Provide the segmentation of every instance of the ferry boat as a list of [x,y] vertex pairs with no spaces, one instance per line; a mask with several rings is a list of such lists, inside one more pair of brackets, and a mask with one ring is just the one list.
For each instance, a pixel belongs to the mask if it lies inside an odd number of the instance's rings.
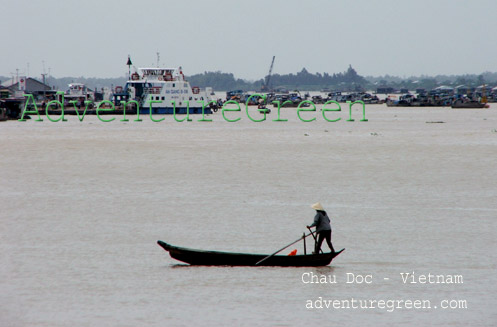
[[209,104],[213,99],[211,98],[212,88],[207,88],[203,91],[198,87],[191,87],[189,82],[186,80],[181,67],[176,68],[139,68],[130,76],[131,78],[126,84],[124,88],[116,88],[116,92],[114,92],[114,102],[119,105],[121,101],[126,101],[135,100],[139,105],[139,112],[142,114],[149,114],[151,109],[153,114],[173,114],[174,109],[177,114],[186,114],[188,109],[189,114],[211,114],[212,110],[216,108],[216,104]]

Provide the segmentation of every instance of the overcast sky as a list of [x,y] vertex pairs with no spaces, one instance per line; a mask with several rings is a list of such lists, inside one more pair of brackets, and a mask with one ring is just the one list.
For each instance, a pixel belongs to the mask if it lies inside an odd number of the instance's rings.
[[304,66],[310,73],[321,72],[335,73],[345,71],[350,63],[362,76],[391,74],[396,76],[478,73],[486,71],[497,72],[497,0],[429,0],[407,1],[398,0],[314,1],[246,1],[124,0],[116,1],[98,0],[33,1],[19,0],[0,0],[1,19],[0,75],[9,76],[17,70],[24,73],[37,77],[44,71],[42,61],[53,76],[117,77],[127,75],[126,59],[129,53],[135,67],[155,66],[158,51],[161,66],[172,67],[182,66],[185,74],[190,75],[207,71],[233,72],[236,77],[255,80],[267,74],[272,56],[276,56],[273,72],[282,74],[299,72]]

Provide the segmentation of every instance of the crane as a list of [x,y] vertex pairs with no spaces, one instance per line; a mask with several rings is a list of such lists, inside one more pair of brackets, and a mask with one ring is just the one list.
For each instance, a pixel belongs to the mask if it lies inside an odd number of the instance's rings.
[[269,91],[269,84],[271,77],[272,72],[275,59],[275,56],[273,56],[269,71],[268,75],[266,76],[264,84],[262,86],[261,90],[264,91]]

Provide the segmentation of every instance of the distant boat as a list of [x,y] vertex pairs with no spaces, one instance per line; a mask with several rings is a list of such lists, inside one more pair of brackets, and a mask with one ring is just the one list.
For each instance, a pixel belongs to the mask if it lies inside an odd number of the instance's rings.
[[393,99],[390,95],[386,100],[386,105],[389,107],[432,107],[447,106],[451,105],[452,101],[452,97],[448,96],[432,95],[428,96],[424,95],[420,95],[416,96],[412,94],[404,94],[399,96],[399,100]]
[[169,252],[170,256],[175,259],[193,265],[218,266],[257,266],[259,262],[261,266],[275,266],[298,267],[305,267],[326,266],[330,264],[333,259],[341,253],[345,249],[332,253],[313,254],[305,255],[274,255],[237,253],[197,250],[173,246],[164,242],[159,240],[157,243],[164,249]]
[[[15,120],[20,118],[24,109],[25,103],[25,98],[7,98],[5,99],[0,99],[0,121],[11,120]],[[24,115],[24,119],[30,119],[29,115]]]
[[486,103],[482,103],[478,101],[473,101],[475,100],[467,101],[457,100],[452,103],[451,108],[456,109],[461,109],[468,108],[466,109],[473,108],[488,108],[488,106]]
[[81,83],[72,83],[68,85],[68,90],[65,94],[64,99],[69,102],[74,100],[83,102],[86,101],[92,101],[92,103],[95,99],[95,92],[87,87],[87,86]]

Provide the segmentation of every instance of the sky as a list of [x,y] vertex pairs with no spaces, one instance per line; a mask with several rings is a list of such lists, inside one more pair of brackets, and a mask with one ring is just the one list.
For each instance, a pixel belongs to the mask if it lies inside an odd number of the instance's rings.
[[382,0],[274,1],[268,0],[255,1],[147,0],[86,0],[44,1],[0,0],[1,16],[0,75],[11,76],[16,73],[38,77],[44,72],[56,77],[118,77],[127,75],[126,61],[129,54],[135,67],[157,66],[157,51],[160,55],[159,65],[163,67],[181,67],[186,75],[212,71],[231,72],[238,78],[253,80],[263,78],[268,72],[272,57],[276,56],[273,73],[284,74],[299,72],[304,67],[311,73],[336,73],[345,71],[351,64],[361,76],[375,76],[390,75],[402,77],[445,74],[479,74],[486,71],[497,72],[497,0],[464,1],[460,0]]

